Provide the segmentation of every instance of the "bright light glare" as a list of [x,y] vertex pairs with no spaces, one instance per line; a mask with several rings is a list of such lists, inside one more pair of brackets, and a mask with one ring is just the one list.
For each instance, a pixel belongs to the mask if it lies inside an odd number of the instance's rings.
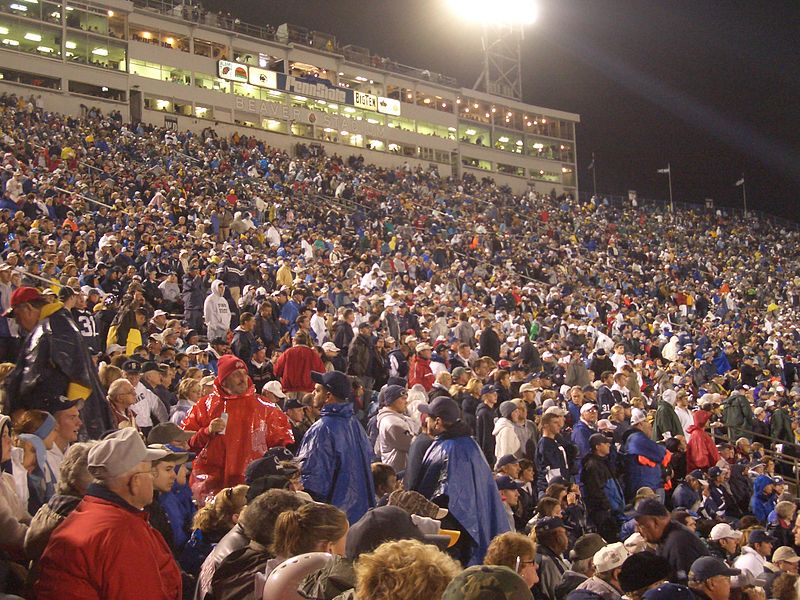
[[523,26],[532,24],[537,20],[538,12],[535,2],[531,0],[495,0],[489,9],[485,0],[447,0],[451,10],[465,19],[492,25],[516,25]]

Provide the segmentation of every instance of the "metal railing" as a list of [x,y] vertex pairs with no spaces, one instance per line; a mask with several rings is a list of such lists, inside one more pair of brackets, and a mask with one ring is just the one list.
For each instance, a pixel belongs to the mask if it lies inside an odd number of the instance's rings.
[[[770,446],[774,444],[791,445],[797,447],[797,444],[739,427],[723,426],[714,431],[712,437],[735,446],[736,438],[745,437],[751,440],[769,440],[770,447],[764,444],[763,456],[772,460],[776,466],[776,474],[781,476],[786,481],[796,495],[800,490],[800,458],[775,450]],[[731,436],[729,429],[739,434],[735,439]],[[779,464],[790,467],[786,469],[778,469]]]

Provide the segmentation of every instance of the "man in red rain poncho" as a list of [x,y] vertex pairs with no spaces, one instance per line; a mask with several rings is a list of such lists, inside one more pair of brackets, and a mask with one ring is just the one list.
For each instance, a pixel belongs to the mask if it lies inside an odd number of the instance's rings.
[[720,456],[712,438],[706,430],[706,427],[711,416],[711,413],[705,410],[699,410],[693,413],[693,418],[694,424],[687,428],[687,432],[690,436],[687,448],[686,456],[687,462],[687,473],[697,469],[705,470],[715,465],[719,461]]
[[270,448],[289,445],[294,441],[290,422],[287,417],[276,405],[257,393],[249,376],[245,362],[233,355],[224,355],[219,359],[217,376],[214,381],[212,392],[193,406],[181,425],[184,430],[197,432],[189,441],[190,449],[198,454],[194,462],[190,483],[194,496],[202,503],[222,489],[243,483],[245,470],[249,463],[261,457]]

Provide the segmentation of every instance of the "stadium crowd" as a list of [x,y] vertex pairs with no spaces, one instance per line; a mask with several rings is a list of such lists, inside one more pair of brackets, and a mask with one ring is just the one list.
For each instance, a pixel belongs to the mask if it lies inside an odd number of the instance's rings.
[[298,144],[293,156],[242,134],[223,139],[210,128],[197,135],[122,121],[121,115],[88,108],[80,118],[46,112],[31,98],[0,95],[0,353],[2,386],[0,504],[0,597],[51,599],[468,599],[797,599],[800,534],[794,465],[800,431],[798,232],[760,217],[744,221],[705,211],[679,213],[536,192],[517,195],[488,179],[441,177],[435,168],[380,168],[359,157],[328,156],[320,146]]

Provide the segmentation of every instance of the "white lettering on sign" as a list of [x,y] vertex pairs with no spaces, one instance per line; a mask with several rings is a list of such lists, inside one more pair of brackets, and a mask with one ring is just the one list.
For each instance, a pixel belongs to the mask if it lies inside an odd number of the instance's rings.
[[401,115],[401,104],[399,100],[383,97],[378,97],[377,111],[380,113],[396,116]]
[[346,103],[347,97],[346,91],[333,87],[329,87],[321,83],[314,84],[307,82],[301,81],[291,76],[286,76],[286,91],[305,96],[310,96],[324,99],[328,101],[339,103]]
[[277,89],[277,73],[272,71],[255,67],[249,67],[249,83],[256,86],[269,88],[273,89]]
[[371,94],[364,93],[356,91],[354,93],[354,105],[359,108],[368,109],[368,110],[377,111],[378,105],[378,101],[377,97]]
[[364,120],[352,119],[343,115],[333,115],[325,113],[313,112],[308,109],[254,99],[237,96],[235,100],[235,110],[258,114],[262,117],[312,124],[320,128],[329,128],[338,132],[344,130],[352,134],[358,134],[372,138],[385,138],[387,129],[381,125],[369,123]]

